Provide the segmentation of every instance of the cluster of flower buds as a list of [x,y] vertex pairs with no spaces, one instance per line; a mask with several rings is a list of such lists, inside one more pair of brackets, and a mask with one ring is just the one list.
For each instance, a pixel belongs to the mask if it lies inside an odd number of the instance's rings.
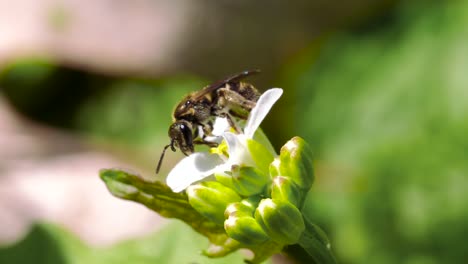
[[307,143],[300,137],[294,137],[281,148],[280,155],[276,157],[265,147],[253,139],[248,139],[246,145],[253,162],[244,166],[243,164],[231,166],[233,170],[215,174],[218,181],[206,181],[190,186],[186,189],[190,205],[201,214],[215,223],[224,225],[226,233],[232,238],[248,246],[260,245],[268,241],[272,241],[282,246],[297,243],[305,228],[303,217],[301,211],[307,192],[311,187],[314,179],[311,150]]
[[251,249],[255,256],[251,263],[258,263],[281,250],[287,245],[298,244],[306,250],[310,256],[326,256],[325,261],[315,261],[319,263],[333,263],[326,236],[321,237],[316,235],[319,229],[303,218],[302,209],[306,196],[314,181],[311,148],[301,137],[294,137],[281,148],[278,156],[268,139],[258,127],[282,93],[282,89],[272,88],[263,93],[252,110],[241,133],[233,133],[229,126],[225,129],[220,129],[222,139],[219,145],[208,152],[196,152],[181,160],[171,171],[166,180],[168,186],[176,193],[186,191],[188,202],[193,209],[207,220],[224,230],[229,241],[236,241],[237,245],[212,242],[218,246],[219,251],[214,253],[211,251],[205,255],[215,257],[226,254],[242,247]]
[[210,240],[211,246],[203,253],[210,257],[222,257],[240,248],[249,248],[255,255],[248,263],[261,263],[272,255],[281,251],[288,245],[297,244],[317,263],[336,264],[327,237],[322,230],[303,216],[302,210],[306,196],[314,181],[311,148],[301,137],[294,137],[281,148],[278,156],[268,139],[258,127],[276,101],[281,97],[283,91],[279,88],[272,88],[263,93],[252,110],[240,133],[233,133],[227,120],[216,122],[213,132],[217,130],[222,132],[216,138],[220,144],[208,152],[195,152],[183,159],[170,171],[165,184],[160,182],[147,182],[137,176],[127,172],[113,169],[101,171],[101,177],[111,192],[118,197],[138,202],[166,217],[180,219]]

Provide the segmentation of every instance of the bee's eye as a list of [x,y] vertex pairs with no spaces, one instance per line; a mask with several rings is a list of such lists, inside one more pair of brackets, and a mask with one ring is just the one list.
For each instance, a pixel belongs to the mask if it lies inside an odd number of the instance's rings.
[[181,124],[179,128],[182,133],[186,144],[188,145],[192,145],[192,133],[191,129],[187,126],[183,124]]
[[186,108],[187,107],[191,105],[193,103],[189,100],[188,99],[185,103]]

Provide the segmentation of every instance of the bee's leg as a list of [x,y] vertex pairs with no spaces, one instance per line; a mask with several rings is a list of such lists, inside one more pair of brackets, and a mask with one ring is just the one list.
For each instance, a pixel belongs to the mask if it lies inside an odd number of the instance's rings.
[[219,98],[220,98],[218,102],[221,105],[218,107],[222,108],[226,107],[230,104],[238,106],[249,112],[255,107],[256,103],[256,102],[245,98],[237,92],[229,89],[227,88],[221,88],[217,91]]
[[234,128],[234,129],[239,135],[242,132],[240,128],[237,125],[230,114],[222,111],[222,109],[218,109],[220,110],[215,110],[215,115],[220,116],[218,117],[226,118],[230,127]]
[[[230,126],[235,129],[237,133],[241,133],[240,128],[236,124],[233,119],[233,115],[242,119],[247,119],[249,113],[255,106],[257,102],[247,99],[237,92],[226,88],[220,88],[217,92],[219,97],[218,104],[214,110],[215,114],[222,117],[226,117]],[[239,108],[242,109],[239,112]]]
[[214,122],[208,121],[207,123],[203,124],[201,124],[203,132],[203,137],[204,139],[207,135],[208,136],[212,135],[213,123]]
[[224,117],[226,117],[227,120],[230,126],[230,127],[234,128],[235,131],[239,134],[243,133],[242,132],[240,128],[239,128],[232,118],[232,116],[231,115],[226,113]]
[[193,140],[193,144],[202,145],[206,145],[210,147],[217,147],[218,145],[218,143],[214,142],[207,141],[200,139],[198,139],[194,141]]

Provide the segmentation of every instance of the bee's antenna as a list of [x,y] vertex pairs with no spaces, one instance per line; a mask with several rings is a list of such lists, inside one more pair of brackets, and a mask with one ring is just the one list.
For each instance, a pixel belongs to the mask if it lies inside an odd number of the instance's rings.
[[174,152],[175,150],[173,146],[173,141],[171,141],[171,143],[165,146],[162,152],[159,160],[158,163],[156,170],[156,174],[158,174],[160,170],[164,156],[165,156],[165,151],[166,153],[167,148],[171,147],[171,148]]

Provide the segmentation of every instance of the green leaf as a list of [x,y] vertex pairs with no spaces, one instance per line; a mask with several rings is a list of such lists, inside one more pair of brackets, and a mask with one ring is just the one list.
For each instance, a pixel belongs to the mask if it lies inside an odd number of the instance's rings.
[[319,227],[308,220],[304,218],[305,225],[306,227],[298,243],[309,255],[314,260],[316,264],[333,264],[337,263],[335,258],[331,250],[331,245],[326,235]]

